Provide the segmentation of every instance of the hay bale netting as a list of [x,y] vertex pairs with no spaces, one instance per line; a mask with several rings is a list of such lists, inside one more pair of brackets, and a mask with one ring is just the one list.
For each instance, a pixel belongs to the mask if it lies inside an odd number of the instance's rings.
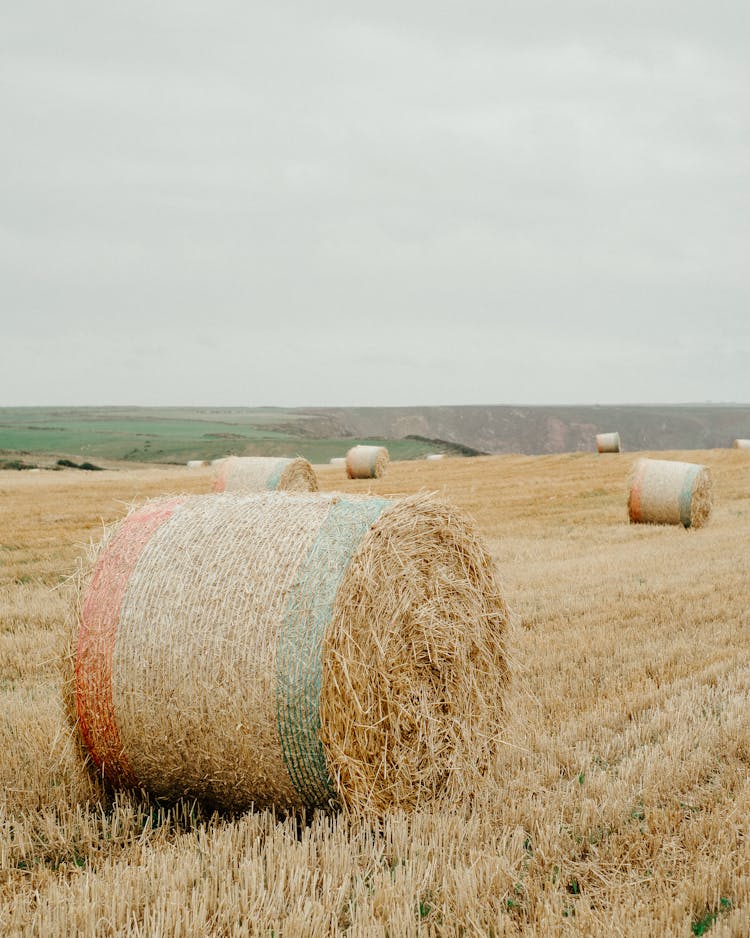
[[733,441],[733,448],[742,449],[750,449],[750,439],[744,439],[738,438]]
[[370,445],[356,445],[349,450],[346,455],[346,468],[349,479],[380,478],[385,474],[389,461],[389,454],[386,447]]
[[331,467],[342,468],[346,468],[346,457],[334,457],[329,460],[329,464]]
[[642,458],[636,462],[629,483],[628,512],[631,523],[681,524],[685,527],[700,527],[708,520],[712,506],[712,482],[710,470],[702,465],[677,461]]
[[465,797],[485,774],[498,748],[507,678],[504,635],[508,612],[495,580],[493,564],[471,525],[453,506],[426,494],[401,499],[284,493],[246,495],[182,496],[148,502],[110,532],[79,598],[80,620],[75,660],[78,726],[95,765],[114,787],[139,787],[165,798],[188,796],[222,808],[332,806],[369,814]]
[[187,463],[187,468],[192,469],[202,468],[209,465],[208,461],[204,460],[189,460]]
[[619,432],[605,432],[596,434],[597,453],[619,453],[621,450],[621,445]]
[[253,457],[232,457],[227,458],[220,463],[214,485],[214,491],[218,493],[225,492],[245,493],[263,491],[284,491],[313,492],[318,490],[318,482],[311,464],[305,458]]

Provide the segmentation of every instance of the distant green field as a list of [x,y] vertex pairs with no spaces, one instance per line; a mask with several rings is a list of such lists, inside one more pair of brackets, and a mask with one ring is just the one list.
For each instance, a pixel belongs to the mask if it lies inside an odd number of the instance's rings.
[[436,448],[428,442],[414,439],[354,439],[350,437],[310,438],[305,431],[304,420],[294,421],[284,412],[269,408],[254,410],[217,410],[94,408],[57,409],[0,408],[0,452],[27,456],[60,455],[89,460],[96,458],[140,462],[183,463],[191,459],[213,459],[230,454],[243,455],[301,455],[313,462],[321,463],[343,454],[356,442],[387,445],[392,459],[415,459]]

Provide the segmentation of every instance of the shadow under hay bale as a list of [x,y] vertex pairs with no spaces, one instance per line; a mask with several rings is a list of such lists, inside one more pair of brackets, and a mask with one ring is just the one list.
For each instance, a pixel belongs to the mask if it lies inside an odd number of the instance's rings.
[[636,462],[629,482],[628,513],[631,523],[676,524],[696,528],[705,524],[709,518],[712,506],[712,482],[710,470],[702,465],[684,462],[643,458]]
[[385,447],[364,445],[358,445],[351,448],[345,456],[347,473],[350,479],[380,478],[385,474],[389,461],[389,453]]
[[597,453],[617,453],[621,452],[621,444],[619,432],[605,432],[596,435]]
[[267,457],[237,457],[233,456],[220,461],[213,491],[242,493],[269,491],[312,492],[318,491],[318,482],[311,464],[303,457],[289,458]]
[[82,594],[75,666],[78,727],[95,763],[114,787],[140,787],[161,798],[193,797],[228,810],[275,805],[282,808],[335,807],[372,814],[464,797],[480,782],[497,751],[508,672],[503,644],[508,612],[495,580],[493,563],[469,523],[453,506],[425,494],[392,501],[379,498],[305,494],[179,496],[148,502],[111,531]]

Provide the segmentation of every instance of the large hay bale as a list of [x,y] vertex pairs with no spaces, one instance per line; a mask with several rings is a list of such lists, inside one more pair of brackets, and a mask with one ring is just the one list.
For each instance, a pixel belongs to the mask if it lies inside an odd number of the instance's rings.
[[700,527],[708,520],[712,506],[712,482],[710,470],[702,465],[677,461],[642,458],[636,462],[629,483],[628,512],[631,523],[681,524],[685,527]]
[[349,450],[346,455],[346,467],[348,476],[352,479],[379,478],[384,475],[389,462],[389,453],[385,447],[369,445],[356,445]]
[[187,468],[192,469],[201,468],[205,467],[209,465],[208,461],[204,460],[188,460],[187,464]]
[[318,490],[318,482],[311,465],[305,458],[253,457],[241,457],[231,456],[220,462],[213,490],[218,493],[225,492],[245,493],[263,491],[283,491],[312,492]]
[[346,457],[334,457],[329,460],[329,464],[331,467],[342,468],[346,467]]
[[75,674],[79,729],[94,763],[114,787],[141,787],[161,797],[190,796],[222,808],[332,806],[373,813],[465,797],[485,773],[497,749],[508,673],[503,646],[508,612],[496,583],[492,561],[469,523],[453,506],[425,494],[397,500],[329,494],[228,495],[158,498],[132,513],[107,536],[81,598]]
[[436,461],[441,460],[445,457],[443,453],[430,453],[425,456],[427,461]]
[[621,450],[621,444],[619,432],[613,432],[598,433],[596,436],[597,453],[619,453]]
[[750,449],[750,439],[743,439],[739,438],[734,440],[733,444],[733,448],[744,449]]

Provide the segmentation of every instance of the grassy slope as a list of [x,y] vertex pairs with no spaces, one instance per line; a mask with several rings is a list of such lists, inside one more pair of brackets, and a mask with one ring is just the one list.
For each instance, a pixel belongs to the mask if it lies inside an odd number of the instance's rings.
[[435,449],[435,445],[419,440],[393,440],[381,438],[310,438],[305,432],[304,419],[285,419],[283,412],[270,409],[226,411],[147,409],[136,410],[99,408],[64,410],[22,408],[0,410],[0,451],[9,454],[51,454],[73,456],[86,460],[101,459],[183,464],[190,459],[214,459],[228,454],[245,455],[300,455],[315,463],[327,462],[332,456],[342,456],[355,441],[387,446],[393,459],[417,458]]
[[[430,439],[462,444],[487,453],[547,453],[595,450],[595,433],[619,429],[625,450],[660,449],[702,449],[729,447],[735,437],[750,437],[750,407],[746,405],[651,405],[645,406],[517,407],[513,406],[317,408],[0,408],[0,451],[57,454],[80,459],[123,459],[135,462],[183,463],[194,458],[210,459],[231,453],[250,455],[302,455],[314,462],[325,462],[333,456],[342,455],[353,442],[373,442],[387,446],[395,459],[416,458],[431,450],[450,451],[450,444],[435,445]],[[405,438],[415,435],[423,440]]]
[[164,492],[210,490],[210,470],[150,469],[113,473],[0,473],[0,496],[4,510],[0,553],[0,934],[12,935],[329,934],[350,924],[352,934],[409,935],[426,922],[448,934],[561,934],[685,936],[711,928],[710,935],[750,934],[750,842],[745,834],[750,807],[750,681],[746,559],[750,554],[750,458],[743,452],[665,453],[707,462],[714,472],[718,500],[710,523],[700,531],[628,525],[625,513],[626,479],[635,454],[487,458],[392,465],[384,480],[352,483],[333,468],[319,472],[322,488],[385,493],[437,489],[474,515],[499,568],[504,590],[516,613],[509,639],[514,674],[505,747],[487,791],[448,814],[389,818],[378,833],[357,822],[318,816],[303,830],[263,813],[232,819],[204,818],[189,804],[167,818],[131,796],[105,811],[82,803],[95,792],[75,758],[63,721],[57,660],[70,598],[63,583],[83,545],[132,500]]

